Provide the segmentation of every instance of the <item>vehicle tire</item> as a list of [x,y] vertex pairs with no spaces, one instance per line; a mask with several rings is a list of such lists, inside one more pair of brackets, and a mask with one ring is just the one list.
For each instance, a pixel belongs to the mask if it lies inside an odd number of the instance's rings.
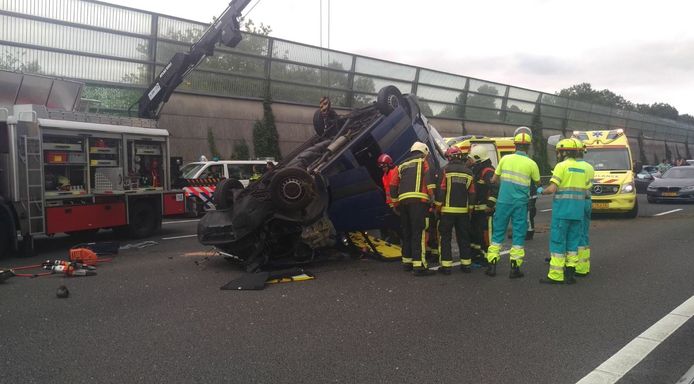
[[5,222],[0,222],[0,259],[2,259],[9,256],[10,250],[10,233],[9,224]]
[[636,218],[638,215],[638,203],[639,202],[635,201],[634,207],[629,211],[625,214],[625,217],[631,219]]
[[313,178],[304,170],[300,168],[290,167],[279,170],[274,176],[270,184],[270,192],[273,203],[279,210],[286,211],[296,211],[305,208],[311,201],[313,197]]
[[130,222],[128,226],[128,230],[130,237],[138,239],[147,237],[153,234],[157,230],[159,223],[155,208],[151,204],[144,202],[140,202],[135,204],[130,213]]
[[225,179],[221,181],[217,184],[214,192],[212,198],[212,202],[217,210],[227,209],[233,207],[234,195],[234,191],[244,189],[243,184],[238,180],[231,178],[229,179]]
[[378,92],[376,106],[379,112],[387,116],[400,106],[402,94],[397,87],[391,85],[383,88]]

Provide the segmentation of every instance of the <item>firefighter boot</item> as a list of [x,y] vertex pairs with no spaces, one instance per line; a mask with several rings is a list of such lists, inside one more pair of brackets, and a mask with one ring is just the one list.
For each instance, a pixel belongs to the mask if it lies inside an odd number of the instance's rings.
[[496,276],[497,259],[495,259],[489,262],[488,263],[487,268],[485,272],[486,275],[491,276],[491,277]]
[[403,263],[402,266],[404,271],[407,272],[411,272],[413,270],[413,266],[412,263]]
[[429,276],[435,273],[436,272],[428,269],[429,268],[423,267],[414,267],[413,270],[413,275],[418,277],[423,276]]
[[509,278],[520,278],[524,276],[524,273],[520,271],[520,268],[515,260],[511,262],[511,268],[509,276]]
[[576,283],[575,276],[575,267],[565,267],[564,278],[564,283],[567,284],[574,284]]

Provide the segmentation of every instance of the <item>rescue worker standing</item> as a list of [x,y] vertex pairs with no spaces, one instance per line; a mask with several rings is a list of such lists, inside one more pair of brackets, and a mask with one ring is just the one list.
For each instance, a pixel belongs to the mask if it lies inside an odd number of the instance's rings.
[[548,276],[540,280],[541,283],[560,284],[564,283],[571,284],[575,283],[574,274],[578,260],[577,249],[583,235],[583,221],[585,209],[586,194],[594,175],[593,167],[585,161],[578,162],[576,158],[580,149],[575,139],[563,139],[557,145],[557,155],[560,162],[555,166],[549,186],[545,188],[539,187],[537,192],[546,195],[555,193],[552,208],[552,219],[550,241],[550,262]]
[[520,133],[514,137],[514,143],[516,147],[516,153],[505,156],[499,162],[492,180],[493,184],[500,181],[498,199],[493,219],[493,231],[492,240],[487,253],[488,266],[485,274],[495,277],[497,263],[500,256],[500,247],[504,239],[507,226],[510,220],[512,222],[513,232],[512,247],[510,251],[511,270],[509,276],[511,278],[518,278],[524,275],[520,270],[525,253],[524,247],[528,222],[527,221],[528,204],[531,181],[539,184],[540,178],[538,166],[527,154],[531,141],[531,136],[526,133]]
[[497,199],[498,188],[496,184],[492,183],[495,169],[492,165],[487,149],[484,146],[478,145],[472,148],[468,157],[467,165],[472,168],[475,184],[475,197],[472,201],[471,226],[471,248],[476,258],[483,261],[486,264],[487,251],[490,243],[490,236],[492,216]]
[[457,242],[460,256],[461,270],[466,273],[471,272],[470,241],[470,215],[469,204],[475,200],[475,187],[472,172],[465,163],[468,155],[459,148],[454,146],[447,149],[445,154],[449,162],[443,170],[435,201],[436,209],[440,214],[438,225],[439,241],[438,240],[440,272],[450,276],[452,269],[452,256],[451,245],[453,229],[455,228]]
[[431,179],[429,166],[427,160],[429,149],[425,143],[416,142],[412,145],[409,156],[397,167],[398,171],[390,182],[391,198],[401,217],[402,243],[402,256],[403,268],[407,271],[413,270],[416,276],[427,275],[429,271],[425,252],[426,232],[429,224],[428,213],[433,201],[433,190],[435,185]]
[[[383,152],[377,159],[377,163],[382,172],[382,183],[385,195],[385,203],[392,209],[394,209],[394,204],[390,192],[391,194],[390,188],[391,182],[398,172],[398,169],[389,155]],[[385,241],[396,244],[400,244],[400,235],[393,229],[393,225],[386,225],[381,230],[381,238]]]
[[390,189],[391,181],[395,176],[399,172],[391,157],[388,154],[384,153],[377,158],[377,163],[379,167],[383,171],[382,178],[382,184],[384,189],[385,195],[385,202],[390,208],[394,208],[394,204],[392,200],[391,195]]
[[[591,196],[592,182],[592,177],[586,191],[586,197],[584,205],[584,214],[582,226],[582,235],[578,247],[578,261],[575,270],[575,276],[580,277],[587,276],[590,272],[590,256],[589,233],[592,211],[592,200]],[[574,138],[577,144],[578,149],[576,153],[576,159],[578,163],[585,162],[583,158],[586,148],[582,141]],[[589,163],[585,163],[589,166],[592,168]]]

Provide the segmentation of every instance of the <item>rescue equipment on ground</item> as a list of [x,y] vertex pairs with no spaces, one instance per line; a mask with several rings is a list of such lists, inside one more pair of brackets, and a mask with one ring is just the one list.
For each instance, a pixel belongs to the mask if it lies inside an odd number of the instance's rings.
[[266,284],[287,283],[288,282],[303,281],[315,279],[315,277],[312,273],[301,268],[292,268],[278,271],[264,271],[245,274],[238,278],[231,281],[219,289],[224,290],[261,290],[265,288]]

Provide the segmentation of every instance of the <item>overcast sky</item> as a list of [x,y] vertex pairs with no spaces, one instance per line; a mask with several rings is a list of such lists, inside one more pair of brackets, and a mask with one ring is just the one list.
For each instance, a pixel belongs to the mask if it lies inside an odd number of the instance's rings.
[[[694,29],[692,25],[694,2],[686,0],[585,0],[581,1],[555,0],[430,0],[426,1],[398,0],[263,0],[253,0],[243,13],[254,7],[247,16],[257,24],[261,22],[272,27],[271,36],[314,45],[340,50],[551,93],[581,82],[590,82],[594,89],[608,89],[635,103],[666,102],[677,108],[680,113],[694,114]],[[228,0],[106,0],[110,2],[208,23],[226,8]],[[328,41],[328,3],[330,3],[330,37]],[[321,34],[321,3],[323,30]]]

